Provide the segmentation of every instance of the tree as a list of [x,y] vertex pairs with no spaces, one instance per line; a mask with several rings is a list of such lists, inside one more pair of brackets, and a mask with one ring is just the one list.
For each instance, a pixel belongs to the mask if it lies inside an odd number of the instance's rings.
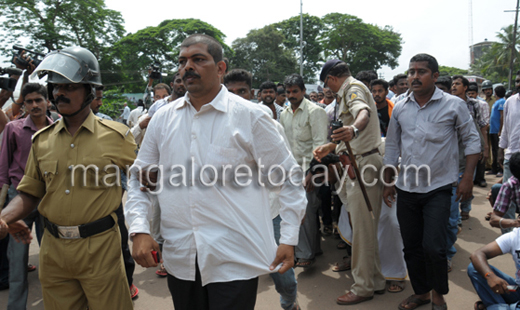
[[326,15],[322,19],[325,27],[321,37],[321,41],[325,58],[334,57],[340,59],[349,64],[352,73],[367,70],[379,70],[383,65],[387,65],[393,69],[398,65],[397,60],[401,53],[402,48],[401,46],[402,42],[401,35],[393,30],[389,25],[383,28],[373,25],[364,23],[360,18],[351,15],[338,13],[331,13]]
[[[502,28],[500,32],[497,32],[497,36],[498,42],[494,42],[489,49],[488,48],[480,59],[479,59],[472,65],[471,70],[475,73],[483,76],[495,83],[501,83],[508,84],[508,79],[511,55],[511,48],[513,41],[514,25],[510,25]],[[516,40],[514,60],[519,60],[519,54],[518,50],[520,46],[520,42]],[[513,70],[514,75],[520,67],[516,61]]]
[[78,45],[89,49],[98,59],[102,58],[106,49],[111,46],[122,37],[125,32],[121,13],[106,8],[104,0],[1,0],[0,7],[4,20],[0,25],[0,31],[5,35],[0,45],[2,52],[11,51],[12,43],[19,43],[21,39],[28,39],[30,48],[46,52],[70,46]]
[[466,70],[454,67],[444,66],[439,66],[440,77],[441,76],[447,76],[462,75],[466,75],[468,74],[468,70]]
[[258,87],[264,81],[270,80],[271,81],[282,82],[287,75],[297,72],[297,62],[291,50],[284,48],[283,44],[285,40],[285,36],[272,25],[269,25],[257,30],[251,30],[245,38],[236,39],[232,44],[235,55],[231,60],[232,67],[244,69],[252,73],[253,77],[253,87]]
[[[322,66],[318,63],[324,59],[322,59],[322,47],[319,38],[323,29],[323,21],[318,17],[307,14],[303,14],[303,68],[304,66],[303,74],[304,80],[308,83],[314,83],[316,80],[316,73]],[[299,65],[300,54],[300,16],[296,16],[278,23],[274,24],[275,28],[283,34],[285,38],[282,45],[287,49],[291,50]]]
[[224,55],[229,57],[233,55],[233,51],[224,43],[225,36],[221,31],[209,24],[197,19],[174,19],[170,20],[165,20],[155,27],[150,27],[140,30],[133,34],[129,34],[116,43],[111,51],[110,55],[118,66],[119,72],[115,71],[113,79],[115,83],[119,80],[133,81],[133,84],[125,86],[125,89],[141,92],[144,88],[144,78],[148,75],[147,71],[150,65],[156,61],[161,63],[163,72],[174,71],[177,67],[177,59],[179,52],[179,47],[183,40],[190,35],[195,33],[206,34],[213,37],[221,43],[224,49]]

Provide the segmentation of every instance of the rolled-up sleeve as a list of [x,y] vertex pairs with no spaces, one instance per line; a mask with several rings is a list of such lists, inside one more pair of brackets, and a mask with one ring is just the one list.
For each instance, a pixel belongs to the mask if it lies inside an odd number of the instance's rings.
[[481,151],[481,145],[480,138],[471,116],[468,112],[464,105],[461,104],[456,106],[456,111],[457,115],[455,124],[458,134],[462,138],[462,142],[464,146],[464,154],[466,155],[479,154]]

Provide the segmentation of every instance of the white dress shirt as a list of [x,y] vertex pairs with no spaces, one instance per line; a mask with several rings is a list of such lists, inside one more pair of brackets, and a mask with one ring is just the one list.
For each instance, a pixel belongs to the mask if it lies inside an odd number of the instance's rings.
[[520,151],[520,122],[518,121],[520,117],[520,94],[515,94],[506,100],[503,111],[503,122],[504,120],[502,131],[499,142],[499,147],[505,149],[505,159],[509,160],[512,154]]
[[[280,243],[296,246],[298,242],[299,227],[305,211],[306,201],[301,174],[297,176],[297,164],[280,135],[273,127],[273,120],[254,104],[228,92],[223,86],[218,95],[197,112],[190,102],[188,94],[157,112],[150,122],[138,156],[132,168],[139,167],[146,168],[157,163],[163,167],[160,174],[163,185],[159,185],[158,198],[161,211],[161,234],[165,240],[163,247],[164,266],[169,273],[182,280],[195,281],[195,258],[201,271],[202,284],[249,279],[272,272],[268,269],[275,257],[277,247],[274,240],[267,187],[259,185],[258,167],[262,165],[261,175],[263,183],[267,184],[268,172],[274,183],[282,183],[280,193],[280,214],[282,219]],[[139,190],[140,185],[133,171],[131,177],[125,213],[130,233],[150,233],[147,216],[151,205],[149,193],[144,193]],[[239,177],[238,181],[243,184],[251,179],[251,185],[239,186],[234,179],[236,166],[241,166],[239,173],[248,173],[246,166],[251,169],[250,177]],[[217,180],[212,169],[207,169],[200,173],[204,165],[211,165],[217,168]],[[222,166],[232,165],[223,175]],[[269,171],[270,166],[280,167]],[[212,185],[205,186],[213,181],[217,182]]]

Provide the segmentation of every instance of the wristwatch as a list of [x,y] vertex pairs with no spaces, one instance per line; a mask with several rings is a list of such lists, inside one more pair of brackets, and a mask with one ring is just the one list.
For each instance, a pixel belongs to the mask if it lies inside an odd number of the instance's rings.
[[359,135],[359,130],[353,125],[351,125],[352,129],[353,129],[354,135],[353,139],[356,139]]

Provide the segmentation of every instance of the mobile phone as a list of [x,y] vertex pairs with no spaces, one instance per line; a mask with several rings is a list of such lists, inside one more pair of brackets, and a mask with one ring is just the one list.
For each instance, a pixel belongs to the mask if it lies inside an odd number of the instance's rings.
[[507,285],[507,289],[511,292],[513,292],[517,291],[517,290],[519,286],[517,285]]
[[159,255],[157,251],[153,250],[151,252],[153,258],[155,262],[155,263],[159,263],[160,261]]

